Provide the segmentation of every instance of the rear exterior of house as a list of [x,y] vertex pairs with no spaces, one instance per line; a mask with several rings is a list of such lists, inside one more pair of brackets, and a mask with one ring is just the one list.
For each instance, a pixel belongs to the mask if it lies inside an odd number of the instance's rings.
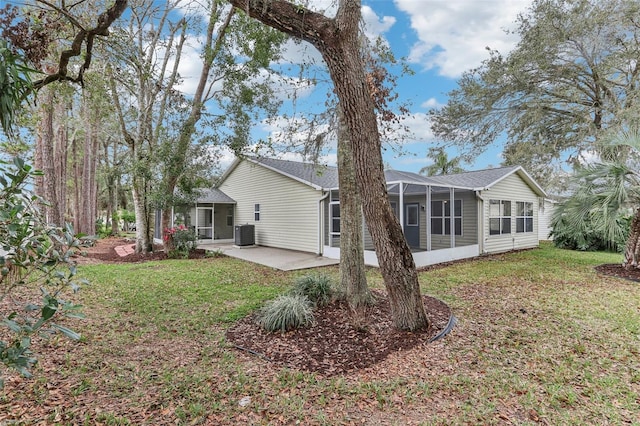
[[255,234],[255,244],[260,245],[316,253],[320,254],[320,249],[318,225],[320,216],[320,200],[323,195],[323,191],[278,172],[264,165],[245,160],[236,163],[218,188],[236,202],[235,217],[235,225],[254,224]]
[[553,200],[546,198],[541,203],[539,211],[539,223],[538,232],[539,240],[553,240],[553,235],[551,233],[553,229],[552,226],[552,220],[553,214],[557,204],[556,200]]
[[[427,177],[409,172],[385,171],[390,203],[401,225],[418,267],[481,255],[539,246],[539,210],[546,194],[521,167],[514,166],[443,176]],[[259,245],[314,253],[336,259],[340,258],[340,195],[336,168],[282,160],[250,157],[236,160],[223,176],[214,191],[219,202],[197,207],[191,212],[198,217],[203,211],[212,217],[213,240],[229,239],[229,228],[253,224],[255,244]],[[363,221],[365,264],[378,266],[377,258],[365,223]],[[206,216],[200,220],[210,225]],[[221,225],[224,232],[215,232]]]
[[508,176],[488,189],[479,193],[483,219],[482,224],[484,230],[483,235],[482,253],[494,253],[535,247],[539,246],[538,229],[538,221],[539,203],[543,201],[517,173]]

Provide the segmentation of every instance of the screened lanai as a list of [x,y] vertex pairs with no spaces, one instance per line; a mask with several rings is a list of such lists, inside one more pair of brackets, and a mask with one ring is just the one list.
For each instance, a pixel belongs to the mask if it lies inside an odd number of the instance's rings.
[[[196,198],[195,203],[175,206],[172,210],[172,217],[170,223],[171,227],[182,225],[186,226],[194,231],[198,239],[199,243],[204,243],[216,241],[233,241],[234,237],[234,215],[235,201],[218,189],[213,188],[200,190],[200,195]],[[153,235],[157,239],[161,239],[162,235],[160,231],[161,217],[161,212],[157,212],[156,217],[156,230]]]
[[[412,251],[417,267],[479,255],[478,201],[474,190],[433,184],[428,177],[387,170],[387,190],[391,206],[402,227],[408,244]],[[339,257],[340,237],[340,220],[339,193],[336,189],[330,191],[327,199],[325,229],[325,246],[324,255],[331,257],[337,248]],[[363,224],[365,262],[374,266],[378,265],[371,237],[366,226]],[[411,177],[413,181],[388,179],[394,177]]]

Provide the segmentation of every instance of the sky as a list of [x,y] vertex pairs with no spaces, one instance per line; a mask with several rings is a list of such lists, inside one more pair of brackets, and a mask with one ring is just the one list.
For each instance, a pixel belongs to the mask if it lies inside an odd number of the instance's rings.
[[[401,155],[394,149],[386,149],[383,153],[384,164],[396,170],[417,172],[432,162],[426,156],[428,149],[436,141],[430,130],[427,113],[432,108],[446,104],[448,93],[457,87],[457,81],[463,72],[478,66],[488,57],[487,47],[498,50],[503,54],[507,53],[518,43],[517,35],[507,33],[507,29],[515,29],[517,15],[525,11],[530,4],[531,0],[363,0],[362,12],[367,33],[371,35],[381,35],[389,44],[396,57],[405,57],[416,74],[399,78],[398,91],[400,99],[411,103],[411,117],[404,122],[410,127],[413,137],[403,143]],[[496,141],[493,146],[471,164],[462,164],[466,170],[477,170],[500,165],[502,148],[500,142]],[[298,99],[297,109],[312,108],[319,98],[326,95],[326,89],[318,87]],[[259,122],[254,129],[253,135],[257,138],[266,137],[278,138],[278,126]],[[310,8],[314,10],[326,10],[325,14],[331,15],[331,0],[311,0]],[[322,160],[327,164],[335,166],[335,151],[330,147],[325,150]],[[297,55],[302,55],[300,46],[292,45],[286,56],[294,63]],[[290,154],[279,154],[279,158],[300,159]],[[306,54],[317,55],[313,48],[309,47]],[[448,150],[450,158],[456,155],[455,150]],[[222,162],[230,162],[232,158],[228,155]]]
[[[518,43],[517,35],[506,31],[515,28],[517,15],[526,11],[533,0],[362,0],[362,15],[368,37],[382,36],[397,58],[405,58],[415,74],[401,76],[396,83],[400,101],[409,103],[411,115],[402,123],[410,129],[411,137],[402,142],[401,150],[392,149],[388,144],[383,152],[385,166],[398,170],[416,172],[432,163],[427,157],[428,149],[437,143],[430,129],[427,111],[446,104],[448,93],[457,87],[457,81],[464,72],[480,65],[488,56],[487,48],[495,49],[504,55]],[[187,94],[194,92],[199,72],[201,37],[195,33],[184,54],[187,58],[180,62],[179,71],[184,80],[181,90]],[[322,108],[329,88],[320,84],[299,90],[295,108],[298,113]],[[251,135],[254,140],[269,139],[277,142],[293,136],[282,134],[287,121],[283,116],[255,124]],[[314,59],[318,63],[322,62],[320,55],[310,44],[288,42],[283,57],[283,63],[298,63]],[[468,170],[477,170],[501,165],[501,141],[495,141],[489,149],[472,163],[461,165]],[[330,17],[335,14],[335,0],[297,0],[315,11],[321,11]],[[335,140],[323,150],[320,161],[329,165],[336,164]],[[235,159],[230,151],[224,151],[221,158],[220,169],[224,170]],[[278,153],[277,158],[300,160],[299,156],[289,153]],[[282,112],[291,117],[294,106],[289,102],[284,105]],[[454,149],[447,149],[450,159],[458,154]],[[301,87],[301,81],[292,75],[290,80]],[[186,1],[182,4],[201,4]]]

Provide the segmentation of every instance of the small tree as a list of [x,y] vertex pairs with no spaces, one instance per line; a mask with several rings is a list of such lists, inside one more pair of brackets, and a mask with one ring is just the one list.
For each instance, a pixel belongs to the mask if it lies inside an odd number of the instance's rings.
[[[3,311],[1,324],[9,329],[9,339],[0,341],[0,362],[8,367],[13,368],[26,377],[30,376],[30,369],[36,361],[34,355],[30,350],[32,336],[46,332],[61,332],[74,340],[80,337],[77,333],[53,321],[56,317],[65,316],[80,317],[77,306],[61,298],[65,289],[78,290],[79,286],[74,280],[76,269],[71,257],[79,244],[70,226],[63,229],[48,225],[35,205],[44,202],[29,191],[34,176],[42,175],[17,158],[12,164],[0,161],[0,242],[0,300]],[[37,286],[41,294],[40,302],[26,300]]]

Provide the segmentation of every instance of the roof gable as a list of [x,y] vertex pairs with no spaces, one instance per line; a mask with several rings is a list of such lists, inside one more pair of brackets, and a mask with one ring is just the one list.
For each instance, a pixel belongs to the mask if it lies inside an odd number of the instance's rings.
[[491,187],[495,185],[513,174],[517,174],[537,195],[545,197],[546,193],[528,173],[520,166],[509,166],[503,167],[486,169],[447,175],[431,176],[431,179],[441,185],[462,187],[475,190],[483,190]]
[[243,160],[259,165],[271,170],[317,189],[329,189],[338,187],[338,173],[336,167],[293,161],[276,159],[264,157],[245,157],[242,159],[236,159],[227,171],[223,175],[218,184],[222,183],[235,167]]

